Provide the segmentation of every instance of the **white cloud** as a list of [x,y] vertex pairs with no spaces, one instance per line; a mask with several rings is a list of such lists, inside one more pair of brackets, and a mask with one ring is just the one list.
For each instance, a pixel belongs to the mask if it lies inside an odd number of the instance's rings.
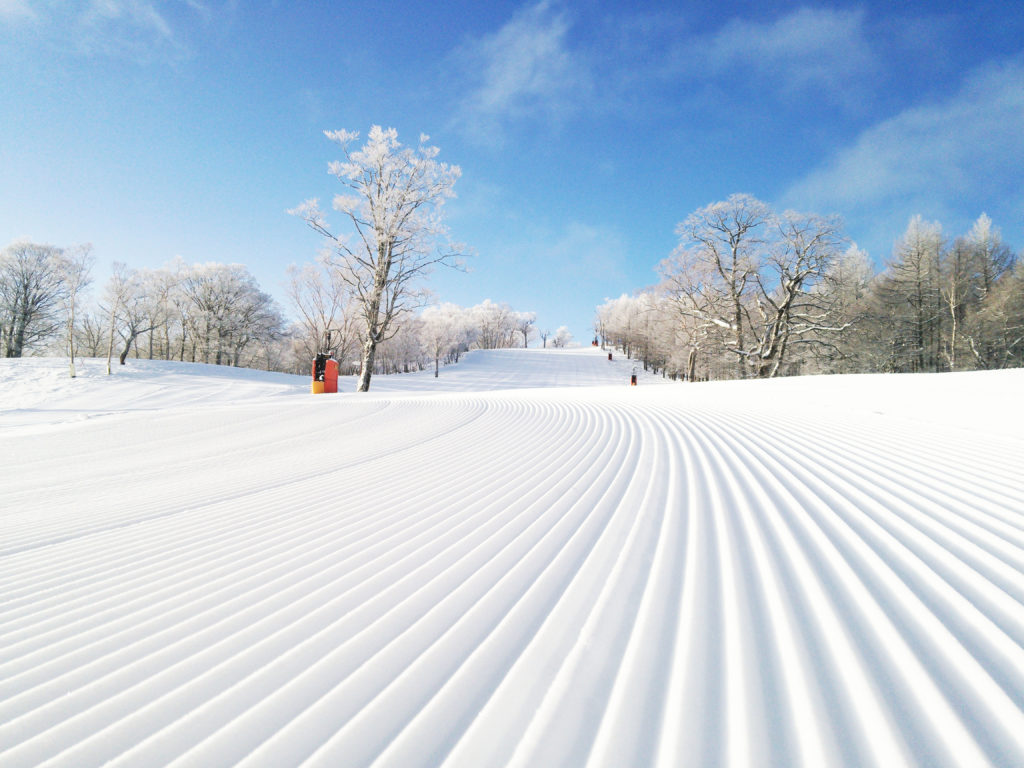
[[130,59],[142,63],[180,58],[189,54],[189,47],[182,33],[180,19],[174,24],[170,20],[175,14],[174,6],[185,7],[194,16],[208,23],[212,13],[207,5],[197,0],[182,0],[171,3],[166,0],[0,0],[0,20],[32,20],[37,40],[61,50],[70,50],[82,55]]
[[963,217],[975,217],[984,209],[1021,203],[1020,179],[1024,176],[1024,64],[1017,60],[984,67],[966,79],[957,93],[943,101],[911,108],[862,132],[855,141],[790,188],[785,195],[786,202],[802,208],[837,210],[849,219],[877,215],[878,220],[903,222],[916,212],[931,217],[953,217],[955,226]]
[[158,47],[175,52],[183,52],[183,48],[166,19],[152,2],[141,0],[92,0],[79,18],[83,34],[79,42],[85,53],[104,53],[110,55],[124,54],[136,57],[142,56]]
[[519,11],[500,30],[463,45],[450,59],[457,85],[466,95],[458,102],[457,119],[460,126],[477,139],[500,140],[502,129],[522,119],[546,120],[556,126],[583,111],[621,111],[632,108],[648,111],[659,108],[649,90],[673,83],[707,79],[750,85],[784,94],[813,94],[815,98],[849,107],[857,106],[877,66],[864,11],[803,8],[766,23],[732,19],[715,32],[686,34],[682,16],[629,14],[614,21],[593,21],[603,32],[605,41],[600,49],[591,42],[572,41],[573,19],[555,0],[544,0]]
[[9,20],[14,21],[35,19],[35,14],[29,4],[28,0],[0,0],[0,20]]
[[743,20],[732,20],[715,34],[692,41],[685,56],[691,61],[696,58],[713,71],[720,73],[731,68],[740,67],[769,78],[776,84],[789,91],[803,91],[809,89],[823,89],[834,99],[844,100],[844,87],[872,71],[874,59],[865,29],[863,10],[846,11],[823,8],[802,8],[770,23],[759,23]]
[[519,12],[497,32],[463,46],[454,57],[455,65],[470,84],[468,93],[459,107],[459,118],[464,127],[477,134],[499,130],[505,121],[531,117],[559,122],[578,107],[580,97],[590,90],[590,74],[580,56],[569,49],[566,38],[571,25],[566,15],[555,10],[550,2],[544,1]]

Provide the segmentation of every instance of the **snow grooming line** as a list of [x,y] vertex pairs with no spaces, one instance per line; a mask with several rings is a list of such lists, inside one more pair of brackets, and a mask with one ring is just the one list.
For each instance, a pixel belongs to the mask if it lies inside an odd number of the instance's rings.
[[[226,372],[195,365],[168,387],[169,369],[140,361],[123,383],[90,376],[87,361],[68,398],[37,397],[39,363],[0,362],[1,401],[24,404],[0,413],[4,554],[0,556],[0,765],[280,764],[481,765],[1018,765],[1024,763],[1024,520],[1024,414],[1008,406],[1024,384],[1024,371],[938,376],[865,376],[712,383],[696,388],[645,376],[642,400],[622,391],[623,367],[590,350],[477,352],[442,376],[377,377],[365,398],[310,399],[305,376],[248,381],[244,402]],[[333,498],[345,487],[344,503],[310,505],[308,498]],[[331,451],[302,451],[311,439]]]

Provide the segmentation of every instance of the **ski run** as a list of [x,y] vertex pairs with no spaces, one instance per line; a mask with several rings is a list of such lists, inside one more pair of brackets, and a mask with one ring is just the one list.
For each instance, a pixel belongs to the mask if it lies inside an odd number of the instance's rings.
[[440,372],[373,378],[370,392],[311,396],[307,378],[201,365],[133,360],[107,377],[105,360],[83,360],[73,381],[61,359],[2,360],[0,366],[0,767],[20,766],[846,766],[1024,766],[1024,370],[952,374],[842,376],[684,384],[639,373],[639,386],[628,386],[634,363],[589,349],[477,351]]

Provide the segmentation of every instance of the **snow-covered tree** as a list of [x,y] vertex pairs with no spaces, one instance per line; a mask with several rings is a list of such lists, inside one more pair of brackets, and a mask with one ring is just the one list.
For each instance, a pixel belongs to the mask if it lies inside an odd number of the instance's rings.
[[773,217],[771,207],[750,195],[734,194],[725,201],[713,203],[694,212],[676,228],[681,242],[668,263],[663,263],[662,271],[669,279],[676,278],[673,291],[688,313],[703,322],[713,323],[730,332],[739,377],[743,378],[747,371],[746,347],[749,331],[745,309],[756,286],[758,267],[765,235],[764,230]]
[[1024,367],[1024,261],[1017,261],[1015,268],[1002,274],[990,291],[972,323],[972,335],[968,338],[971,352],[979,368],[993,368]]
[[919,214],[911,219],[902,237],[897,241],[892,259],[876,285],[875,293],[881,324],[888,326],[889,354],[885,369],[889,371],[937,371],[941,355],[941,326],[943,318],[940,291],[940,257],[943,246],[941,226],[938,222],[925,222]]
[[96,308],[86,311],[77,313],[79,319],[76,320],[75,339],[76,350],[82,357],[99,357],[103,355],[105,335],[105,325],[101,312]]
[[464,311],[455,304],[447,303],[428,307],[420,314],[420,337],[428,356],[434,360],[435,378],[439,376],[440,361],[459,345],[465,335],[466,319]]
[[1016,261],[1011,250],[1002,240],[1000,231],[986,214],[982,213],[975,222],[970,232],[965,238],[973,253],[973,277],[977,286],[976,290],[979,296],[983,300],[1003,276],[1011,272]]
[[[747,195],[733,195],[727,200],[701,208],[679,225],[680,245],[659,267],[664,280],[659,288],[674,302],[681,321],[680,330],[696,355],[695,344],[718,338],[735,359],[739,376],[771,377],[777,375],[796,347],[831,343],[826,336],[846,329],[833,315],[830,297],[820,286],[833,260],[841,253],[842,238],[838,219],[788,211],[777,216],[768,205]],[[686,367],[692,378],[694,360],[690,359]]]
[[560,326],[556,331],[552,339],[552,345],[556,348],[563,348],[567,347],[571,344],[573,337],[567,326]]
[[836,255],[825,270],[816,291],[827,297],[833,324],[844,329],[841,333],[824,335],[812,350],[811,371],[847,373],[874,370],[876,366],[877,330],[871,322],[870,289],[875,276],[875,269],[869,255],[852,243],[846,250]]
[[138,338],[144,334],[152,332],[155,328],[150,290],[152,284],[145,272],[128,268],[121,265],[108,285],[108,299],[113,307],[112,316],[112,329],[120,338],[122,347],[119,356],[119,365],[125,365],[127,357]]
[[0,254],[0,346],[4,357],[21,357],[27,349],[47,342],[58,334],[63,324],[61,309],[67,286],[61,278],[60,261],[64,252],[59,248],[22,240],[11,243]]
[[361,371],[357,390],[363,392],[369,389],[377,346],[397,330],[399,319],[417,303],[416,283],[434,264],[454,264],[458,254],[449,241],[442,217],[443,203],[454,195],[453,186],[461,174],[461,168],[437,161],[438,148],[427,145],[428,137],[422,134],[417,150],[400,145],[395,130],[372,126],[366,144],[357,150],[352,146],[359,134],[346,131],[326,131],[324,135],[341,146],[345,160],[330,163],[329,170],[349,192],[335,197],[332,207],[346,217],[356,236],[350,240],[331,231],[316,199],[309,200],[294,210],[313,229],[331,240],[336,267],[352,289],[361,314],[363,343]]
[[388,374],[406,373],[423,370],[427,355],[421,340],[420,317],[411,317],[402,322],[390,336],[379,346],[375,366],[375,373]]
[[65,319],[66,335],[65,339],[69,357],[69,374],[72,379],[76,377],[75,361],[76,313],[81,292],[91,282],[90,274],[93,261],[91,245],[86,244],[72,251],[66,251],[58,257],[56,264],[60,278],[64,285],[62,296],[62,303]]
[[339,361],[348,361],[356,355],[359,344],[355,311],[350,285],[341,278],[339,270],[332,268],[327,259],[321,259],[315,264],[306,264],[301,267],[291,266],[288,270],[289,281],[286,288],[288,298],[299,319],[300,335],[298,352],[307,363],[319,352],[332,355]]
[[121,310],[122,305],[128,300],[131,290],[132,273],[124,263],[115,262],[111,276],[106,287],[106,300],[108,305],[109,327],[107,346],[107,356],[106,371],[108,376],[112,374],[112,364],[111,364],[118,321],[118,314]]
[[143,290],[145,297],[143,304],[143,311],[149,321],[150,330],[143,333],[136,342],[136,354],[139,354],[138,348],[140,339],[145,338],[146,353],[149,359],[170,359],[172,352],[172,334],[175,338],[181,329],[180,293],[182,293],[183,265],[180,261],[176,261],[169,267],[141,271],[138,278],[145,283]]
[[532,312],[517,312],[515,316],[515,324],[517,332],[521,334],[523,339],[523,347],[527,349],[531,337],[535,334],[536,313]]
[[275,302],[271,296],[260,289],[256,280],[243,265],[233,264],[208,263],[191,266],[185,275],[183,289],[191,304],[190,323],[194,341],[193,350],[198,346],[206,363],[242,365],[244,352],[254,343],[279,336],[282,331],[283,320]]
[[997,305],[1006,306],[1007,299],[1012,300],[1012,292],[999,288],[1006,278],[1013,284],[1013,269],[1015,261],[1012,251],[1002,240],[1001,233],[984,212],[976,221],[968,234],[963,240],[968,252],[969,274],[965,300],[966,308],[963,319],[963,336],[966,340],[974,364],[981,368],[992,368],[1005,366],[1005,334],[999,329],[1005,327],[1001,324],[992,325],[988,320],[992,319],[992,312],[985,313],[985,309]]
[[756,311],[748,312],[748,322],[754,340],[743,356],[754,374],[762,378],[774,377],[779,370],[792,346],[822,344],[824,334],[845,331],[845,324],[837,324],[832,308],[832,297],[817,288],[832,262],[840,253],[844,241],[837,218],[788,211],[772,220],[775,237],[754,277],[757,287],[752,303]]
[[517,313],[506,303],[496,303],[487,299],[468,310],[476,333],[475,343],[478,348],[485,349],[501,349],[513,346],[516,336],[517,328]]
[[964,238],[957,238],[950,248],[946,249],[940,254],[939,275],[939,289],[943,310],[948,320],[948,333],[943,352],[950,370],[958,370],[958,353],[962,344],[962,328],[973,297],[971,280],[972,254],[970,246]]

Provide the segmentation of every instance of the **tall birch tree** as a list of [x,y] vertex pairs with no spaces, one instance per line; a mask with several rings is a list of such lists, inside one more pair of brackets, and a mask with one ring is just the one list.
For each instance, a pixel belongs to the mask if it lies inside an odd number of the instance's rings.
[[308,200],[291,211],[331,241],[335,266],[352,288],[362,322],[361,368],[357,391],[368,392],[378,345],[398,332],[398,320],[416,304],[418,282],[435,264],[455,265],[458,255],[449,240],[442,216],[444,201],[454,196],[453,186],[462,173],[459,167],[437,161],[438,147],[426,145],[429,137],[421,135],[418,148],[404,147],[398,142],[396,129],[372,126],[366,143],[359,149],[352,147],[359,137],[357,132],[325,131],[327,138],[339,144],[346,159],[329,163],[329,171],[348,191],[333,198],[333,208],[345,217],[355,237],[340,236],[330,229],[316,199]]
[[76,311],[79,297],[84,288],[91,282],[90,273],[94,260],[91,250],[91,245],[85,244],[74,251],[63,253],[57,261],[57,266],[64,288],[62,295],[62,303],[65,317],[66,341],[69,357],[69,378],[76,378],[75,352]]

